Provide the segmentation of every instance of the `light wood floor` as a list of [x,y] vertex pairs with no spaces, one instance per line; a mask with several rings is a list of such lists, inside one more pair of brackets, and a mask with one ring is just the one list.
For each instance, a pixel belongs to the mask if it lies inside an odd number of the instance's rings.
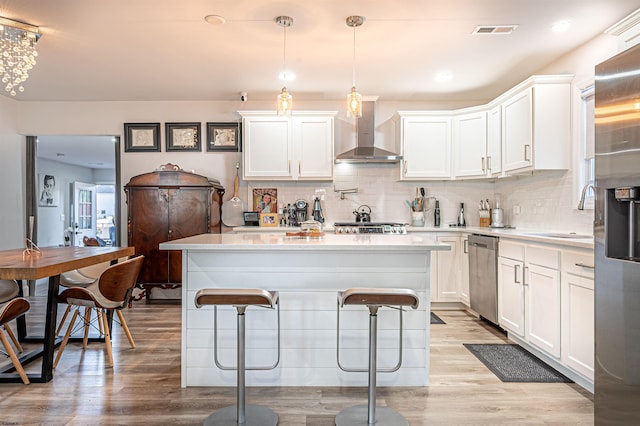
[[[53,381],[47,384],[0,384],[0,425],[27,424],[63,425],[114,424],[162,425],[167,424],[200,424],[215,409],[235,403],[234,388],[180,388],[180,305],[147,305],[138,301],[125,315],[137,344],[133,350],[119,327],[114,327],[115,369],[105,368],[104,344],[94,343],[83,353],[80,344],[71,344],[65,351]],[[435,311],[448,324],[432,326],[430,387],[421,388],[381,388],[378,392],[378,404],[393,407],[404,415],[412,425],[454,425],[551,424],[562,425],[593,424],[593,400],[591,395],[575,384],[502,383],[461,344],[466,343],[488,343],[505,341],[505,336],[462,311]],[[366,388],[281,387],[277,388],[248,388],[247,402],[269,406],[280,416],[280,425],[332,425],[335,414],[345,407],[366,403]],[[42,311],[38,306],[44,298],[34,297],[33,315]],[[32,364],[27,371],[38,367]]]

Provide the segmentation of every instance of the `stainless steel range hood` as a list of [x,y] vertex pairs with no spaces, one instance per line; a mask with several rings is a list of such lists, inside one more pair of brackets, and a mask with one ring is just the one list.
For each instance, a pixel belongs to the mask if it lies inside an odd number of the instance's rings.
[[336,156],[336,162],[355,163],[392,163],[402,160],[402,156],[394,153],[374,146],[375,122],[375,101],[363,101],[362,110],[362,116],[356,120],[356,148],[347,151]]

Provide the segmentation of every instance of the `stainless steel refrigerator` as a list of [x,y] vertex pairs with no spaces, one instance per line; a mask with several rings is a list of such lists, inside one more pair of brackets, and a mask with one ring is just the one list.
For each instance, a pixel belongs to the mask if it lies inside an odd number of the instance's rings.
[[594,224],[595,246],[595,423],[601,425],[640,425],[640,244],[639,240],[640,170],[640,46],[635,46],[596,66],[595,93],[595,149],[596,201]]

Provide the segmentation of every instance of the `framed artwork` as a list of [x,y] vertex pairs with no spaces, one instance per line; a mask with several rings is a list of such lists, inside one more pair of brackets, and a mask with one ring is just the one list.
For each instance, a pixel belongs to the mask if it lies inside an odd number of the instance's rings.
[[215,123],[207,122],[207,152],[220,151],[241,151],[241,123],[237,122],[225,123]]
[[39,190],[40,197],[39,198],[38,205],[44,207],[54,207],[58,206],[59,200],[59,189],[56,183],[56,179],[54,175],[50,174],[38,174]]
[[160,123],[124,123],[125,152],[158,152],[161,150],[160,145]]
[[276,213],[260,213],[259,216],[259,225],[263,227],[273,227],[278,226],[278,214]]
[[277,188],[253,188],[253,211],[260,213],[277,213]]
[[166,137],[166,151],[201,151],[201,140],[200,135],[201,127],[201,123],[165,123]]

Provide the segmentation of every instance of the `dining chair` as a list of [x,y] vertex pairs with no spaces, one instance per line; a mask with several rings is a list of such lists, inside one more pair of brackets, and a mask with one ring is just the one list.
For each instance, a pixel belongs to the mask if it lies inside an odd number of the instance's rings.
[[[0,305],[13,299],[18,296],[19,292],[19,286],[17,282],[13,280],[0,280]],[[3,326],[4,329],[9,336],[13,343],[19,353],[23,351],[21,346],[15,335],[9,325],[5,323]]]
[[[19,349],[20,353],[22,349],[7,325],[8,322],[19,317],[29,310],[30,306],[29,302],[25,299],[21,297],[15,297],[4,303],[0,304],[0,332],[0,340],[2,343],[16,370],[20,376],[24,384],[29,384],[30,382],[21,364],[7,338],[3,329],[7,331],[14,343]],[[7,280],[3,280],[1,282],[3,283]]]
[[[110,266],[106,268],[95,282],[84,287],[77,286],[65,289],[58,297],[60,303],[64,303],[76,307],[54,362],[54,368],[56,367],[72,333],[75,322],[79,315],[80,307],[96,308],[98,312],[98,321],[102,323],[105,339],[105,344],[110,366],[113,367],[113,358],[111,342],[111,331],[108,324],[107,313],[115,310],[122,321],[124,317],[119,310],[127,304],[141,268],[145,256],[138,256]],[[129,342],[135,347],[126,323],[123,321],[122,325]],[[86,327],[86,314],[80,317]]]

